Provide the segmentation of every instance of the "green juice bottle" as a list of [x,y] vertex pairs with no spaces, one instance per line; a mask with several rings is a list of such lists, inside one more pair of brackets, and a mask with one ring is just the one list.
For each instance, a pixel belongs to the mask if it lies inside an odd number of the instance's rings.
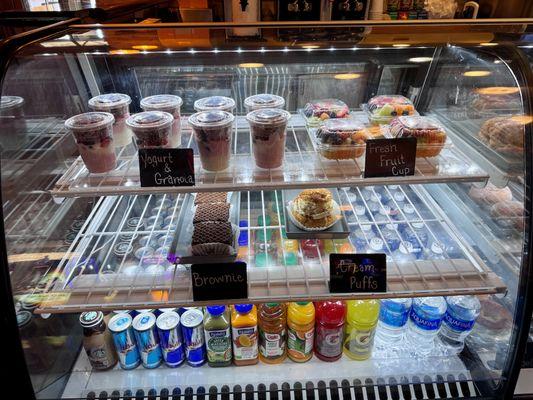
[[230,320],[229,313],[226,306],[222,305],[214,305],[212,306],[207,306],[204,318],[204,326],[205,340],[207,352],[208,365],[212,367],[220,367],[229,366],[232,361],[232,344],[230,328]]

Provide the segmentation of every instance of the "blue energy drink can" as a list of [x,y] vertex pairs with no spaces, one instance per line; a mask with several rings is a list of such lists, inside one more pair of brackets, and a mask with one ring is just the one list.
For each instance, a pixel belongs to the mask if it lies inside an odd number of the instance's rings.
[[186,311],[185,311],[181,317],[181,321],[182,331],[185,348],[185,352],[188,364],[194,367],[198,367],[205,363],[206,359],[205,337],[203,330],[203,315],[201,311],[196,309],[191,309]]
[[121,367],[126,370],[133,369],[140,365],[141,361],[134,335],[132,327],[132,317],[127,313],[118,313],[109,320],[108,327],[109,331],[111,332],[118,355],[119,362]]
[[142,363],[144,367],[150,369],[158,367],[162,361],[162,355],[161,350],[156,332],[156,318],[154,314],[150,312],[142,312],[133,319],[133,327]]
[[156,324],[158,331],[163,358],[167,366],[172,367],[176,367],[183,363],[185,357],[182,339],[179,315],[173,311],[167,311],[162,313],[157,317]]

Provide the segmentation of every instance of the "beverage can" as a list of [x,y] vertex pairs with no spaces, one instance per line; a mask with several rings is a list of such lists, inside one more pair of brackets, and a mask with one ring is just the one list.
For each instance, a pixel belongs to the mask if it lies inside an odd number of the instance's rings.
[[133,319],[133,327],[139,350],[141,356],[141,360],[144,367],[150,369],[158,367],[162,361],[162,354],[155,328],[156,318],[152,312],[141,312]]
[[185,346],[185,352],[188,364],[194,367],[198,367],[205,363],[206,359],[206,355],[205,342],[203,328],[203,315],[201,311],[197,309],[191,309],[184,312],[181,317],[183,339]]
[[121,368],[128,370],[136,368],[140,365],[141,361],[134,335],[132,327],[132,318],[128,313],[120,312],[110,319],[108,326],[109,331],[111,332],[118,355],[118,358]]
[[176,367],[183,363],[185,357],[181,332],[179,315],[173,311],[164,311],[157,317],[156,324],[158,331],[163,357],[166,365],[170,367]]

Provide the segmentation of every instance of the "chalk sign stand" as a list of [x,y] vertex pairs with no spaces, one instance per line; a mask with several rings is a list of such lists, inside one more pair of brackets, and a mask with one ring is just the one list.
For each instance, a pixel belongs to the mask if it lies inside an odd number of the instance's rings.
[[155,148],[153,149],[139,149],[138,154],[141,187],[164,187],[187,186],[195,186],[194,161],[193,150],[189,148],[177,149]]

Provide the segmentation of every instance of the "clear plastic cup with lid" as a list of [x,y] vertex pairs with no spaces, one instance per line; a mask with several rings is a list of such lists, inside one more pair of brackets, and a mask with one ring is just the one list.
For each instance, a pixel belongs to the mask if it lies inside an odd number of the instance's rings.
[[223,96],[211,96],[196,100],[194,104],[194,109],[199,112],[202,111],[219,110],[228,112],[233,113],[235,106],[235,101],[231,98]]
[[171,114],[161,111],[146,111],[132,115],[127,119],[126,124],[130,127],[134,134],[138,148],[170,148],[171,146],[170,138],[172,130],[172,126],[174,118]]
[[5,132],[10,132],[10,135],[0,135],[1,145],[5,150],[20,149],[26,142],[27,136],[25,135],[26,131],[26,122],[23,111],[24,99],[18,96],[0,96],[0,129]]
[[113,124],[114,118],[112,114],[104,112],[90,112],[71,117],[65,123],[66,128],[72,133],[75,138],[80,154],[89,172],[94,173],[104,173],[112,170],[116,168],[117,160],[115,153],[115,148],[113,130]]
[[175,148],[180,146],[181,142],[181,116],[180,112],[183,101],[181,97],[175,95],[165,94],[155,95],[143,98],[140,103],[141,108],[145,111],[162,111],[170,113],[174,118],[172,126],[172,133],[170,139],[170,147]]
[[290,113],[284,110],[278,109],[269,108],[255,110],[247,114],[246,118],[250,125],[252,140],[252,147],[256,165],[261,168],[269,169],[281,167],[284,156],[287,123],[290,118]]
[[247,97],[244,101],[244,104],[247,112],[263,108],[276,108],[283,109],[285,105],[285,101],[283,97],[277,95],[262,93],[263,94],[258,94]]
[[131,103],[131,99],[129,95],[118,93],[109,93],[96,96],[90,99],[88,103],[91,110],[96,111],[108,112],[114,115],[115,120],[113,126],[113,132],[115,140],[115,145],[120,147],[125,146],[131,143],[131,132],[126,123],[126,119],[130,116],[129,109],[129,104]]
[[188,121],[192,128],[198,147],[201,163],[203,168],[208,171],[221,171],[229,167],[231,154],[232,127],[235,117],[230,112],[216,110],[210,111],[201,111],[190,116]]

